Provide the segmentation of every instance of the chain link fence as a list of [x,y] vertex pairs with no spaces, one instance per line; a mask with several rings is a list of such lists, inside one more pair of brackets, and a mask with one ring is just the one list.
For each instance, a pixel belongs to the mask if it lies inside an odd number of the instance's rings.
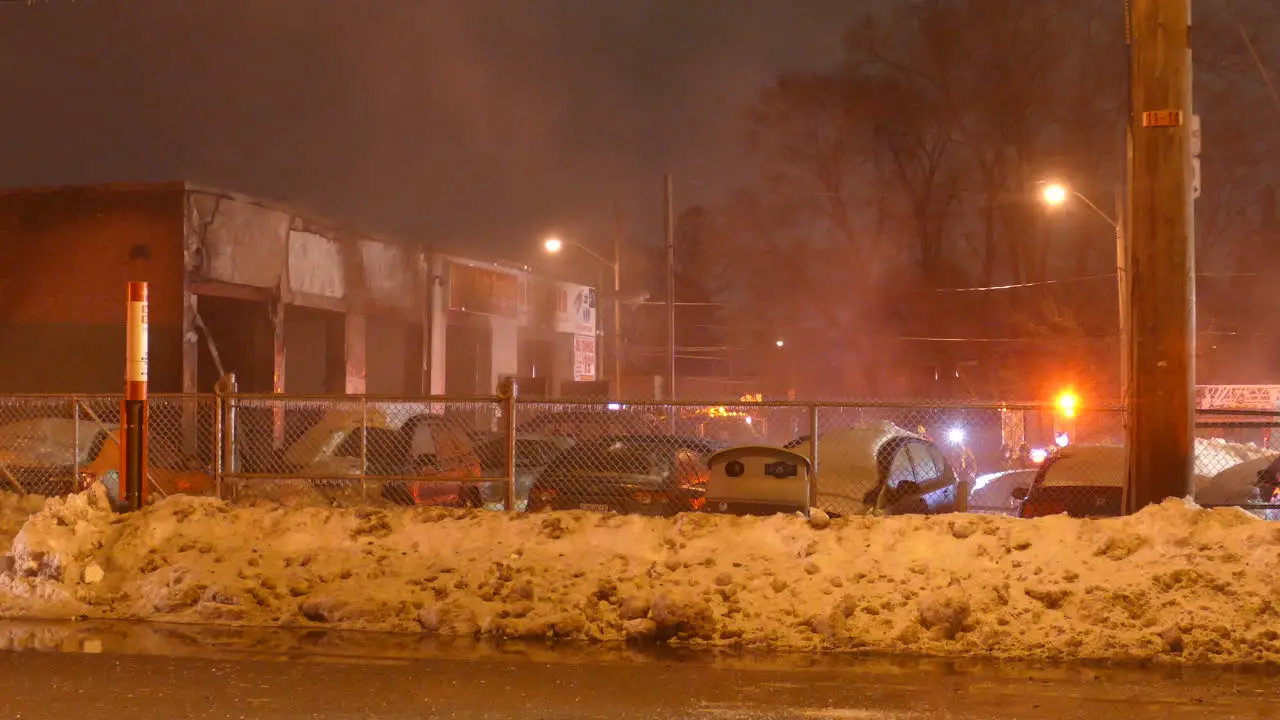
[[238,501],[266,499],[295,504],[355,504],[495,506],[505,500],[506,436],[499,424],[502,406],[494,399],[440,401],[404,399],[260,396],[239,395],[227,398],[224,481],[227,498]]
[[[176,493],[216,496],[237,502],[338,505],[437,506],[528,511],[572,509],[660,515],[707,509],[707,486],[718,469],[712,461],[729,448],[758,447],[769,457],[788,458],[808,477],[807,503],[834,515],[965,511],[1026,517],[1063,513],[1081,516],[1120,515],[1125,503],[1127,469],[1122,412],[1098,407],[1065,413],[1059,407],[1031,404],[970,404],[741,402],[735,405],[645,402],[620,404],[592,400],[528,401],[490,397],[467,399],[236,395],[153,396],[149,399],[148,492],[157,499]],[[9,492],[57,495],[76,491],[97,479],[118,494],[121,398],[117,396],[0,396],[0,487]],[[1280,413],[1217,410],[1198,416],[1195,466],[1196,500],[1207,505],[1238,505],[1265,517],[1279,516]]]
[[[117,396],[20,396],[0,398],[0,482],[7,491],[52,496],[78,491],[94,481],[101,481],[114,496],[119,490],[121,397]],[[213,396],[153,396],[147,406],[151,431],[148,442],[148,492],[157,498],[176,493],[216,494],[215,458],[217,450],[216,425],[219,409]]]
[[1207,506],[1240,506],[1258,516],[1273,520],[1280,519],[1280,412],[1257,410],[1237,410],[1215,409],[1197,414],[1196,427],[1194,474],[1197,501]]

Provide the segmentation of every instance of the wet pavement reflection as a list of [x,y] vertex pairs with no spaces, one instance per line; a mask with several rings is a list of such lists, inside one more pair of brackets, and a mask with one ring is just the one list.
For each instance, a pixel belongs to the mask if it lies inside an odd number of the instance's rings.
[[0,652],[0,713],[7,717],[63,718],[85,713],[108,720],[118,717],[309,718],[509,717],[514,718],[644,717],[649,718],[1088,718],[1273,718],[1280,675],[1268,668],[1215,669],[1177,666],[1060,665],[885,657],[756,653],[649,647],[603,647],[558,643],[500,642],[372,633],[88,621],[84,622],[0,622],[0,649],[43,652]]

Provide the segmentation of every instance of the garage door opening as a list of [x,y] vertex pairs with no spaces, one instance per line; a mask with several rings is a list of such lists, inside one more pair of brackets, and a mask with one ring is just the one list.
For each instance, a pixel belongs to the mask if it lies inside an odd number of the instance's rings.
[[487,395],[495,391],[492,375],[492,331],[488,326],[451,324],[446,329],[445,354],[445,391],[449,396],[462,396]]
[[199,392],[212,392],[219,379],[219,364],[224,372],[235,373],[239,391],[253,393],[272,392],[273,359],[272,325],[267,304],[263,302],[203,295],[196,302],[202,328],[197,374]]
[[285,312],[285,341],[286,355],[285,390],[290,393],[315,394],[343,394],[345,390],[345,326],[343,313],[290,305]]

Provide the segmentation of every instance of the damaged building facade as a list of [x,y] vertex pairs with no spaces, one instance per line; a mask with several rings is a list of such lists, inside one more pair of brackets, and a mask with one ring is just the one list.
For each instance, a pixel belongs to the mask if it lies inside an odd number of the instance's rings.
[[222,373],[235,372],[242,393],[488,396],[505,376],[522,378],[522,394],[555,397],[596,381],[597,311],[594,289],[467,257],[463,254],[352,230],[279,204],[184,182],[20,190],[0,192],[0,392],[115,393],[123,386],[125,291],[127,281],[148,281],[150,288],[150,380],[152,392],[210,392]]

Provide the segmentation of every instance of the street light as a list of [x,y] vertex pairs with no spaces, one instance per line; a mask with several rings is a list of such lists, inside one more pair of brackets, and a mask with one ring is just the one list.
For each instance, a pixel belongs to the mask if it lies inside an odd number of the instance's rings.
[[1123,199],[1123,193],[1120,187],[1116,187],[1114,216],[1107,213],[1083,194],[1060,182],[1043,182],[1041,192],[1042,202],[1051,207],[1061,207],[1072,197],[1078,199],[1109,224],[1114,229],[1116,248],[1116,266],[1119,304],[1119,329],[1121,350],[1120,391],[1122,404],[1128,406],[1128,399],[1131,349],[1130,300],[1130,288],[1128,272],[1128,252],[1121,211]]
[[787,396],[789,400],[795,400],[796,390],[795,354],[793,349],[789,349],[784,338],[777,338],[774,343],[775,347],[779,349],[785,375],[784,380],[787,386]]
[[1075,418],[1079,405],[1079,398],[1073,391],[1068,390],[1063,392],[1057,397],[1056,404],[1061,415],[1067,418]]
[[[1041,192],[1041,197],[1044,203],[1051,207],[1062,207],[1073,196],[1081,201],[1115,229],[1119,230],[1119,223],[1117,218],[1113,217],[1101,209],[1086,196],[1066,185],[1058,182],[1044,182]],[[1119,193],[1117,193],[1117,217],[1119,216]]]
[[614,251],[614,259],[611,261],[581,243],[571,241],[567,242],[556,236],[549,236],[543,242],[544,250],[552,255],[562,251],[567,244],[579,249],[598,262],[613,271],[613,291],[612,295],[613,315],[613,335],[612,350],[614,370],[614,393],[621,397],[622,382],[621,340],[622,336],[621,323],[620,270],[620,244],[615,236]]
[[1050,183],[1045,185],[1042,191],[1042,198],[1046,204],[1055,207],[1064,205],[1068,196],[1068,191],[1066,187],[1059,183]]

